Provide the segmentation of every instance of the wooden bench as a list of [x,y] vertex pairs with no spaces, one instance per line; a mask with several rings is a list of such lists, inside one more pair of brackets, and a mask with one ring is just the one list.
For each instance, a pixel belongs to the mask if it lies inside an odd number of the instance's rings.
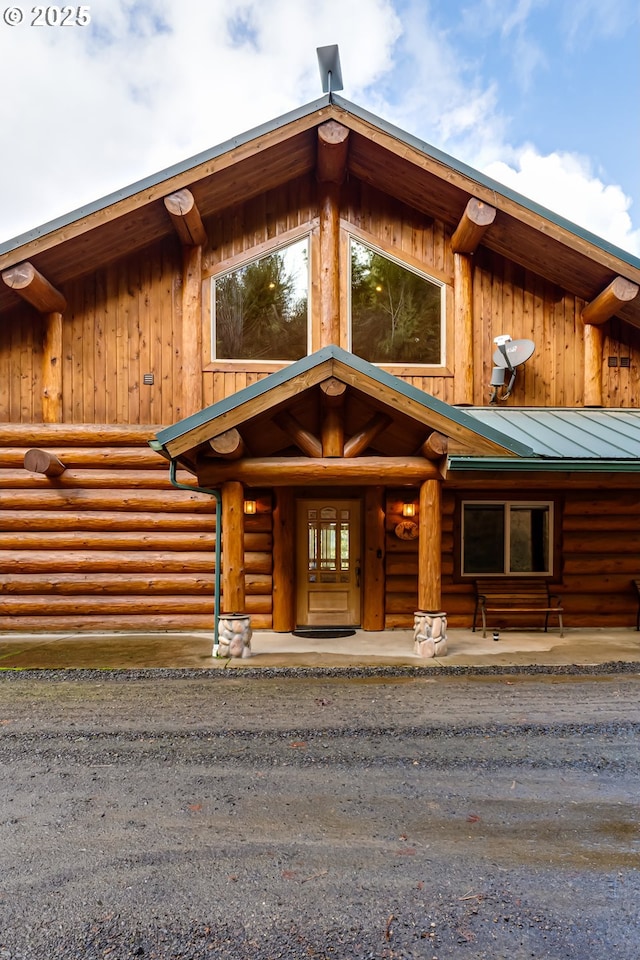
[[473,631],[475,631],[478,612],[481,614],[483,633],[486,637],[487,614],[500,614],[502,620],[507,619],[512,615],[544,613],[544,630],[547,631],[549,618],[552,614],[558,617],[561,637],[563,634],[563,622],[562,617],[563,609],[559,596],[550,594],[547,582],[536,578],[505,578],[480,579],[476,581],[476,603],[474,612]]
[[636,624],[636,629],[640,631],[640,580],[633,580],[637,594],[638,600],[638,604]]

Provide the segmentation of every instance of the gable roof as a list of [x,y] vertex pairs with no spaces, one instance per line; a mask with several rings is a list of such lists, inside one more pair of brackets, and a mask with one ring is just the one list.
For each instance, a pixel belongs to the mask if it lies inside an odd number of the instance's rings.
[[[252,423],[257,424],[255,443],[260,443],[268,420],[288,406],[309,407],[310,394],[326,380],[333,378],[347,385],[355,396],[396,422],[394,429],[402,430],[402,420],[412,454],[428,432],[434,430],[452,439],[458,448],[479,455],[508,457],[513,456],[528,457],[533,455],[532,448],[470,417],[463,410],[453,407],[335,345],[317,351],[222,400],[159,432],[150,446],[169,459],[176,459],[193,470],[199,448],[213,438],[233,428],[251,429]],[[407,428],[406,421],[419,427],[417,435]]]
[[[333,118],[349,129],[348,174],[443,222],[453,231],[472,195],[498,209],[496,219],[483,238],[484,245],[589,302],[618,275],[640,284],[640,259],[603,240],[335,94],[330,94],[51,222],[0,245],[0,270],[28,259],[56,286],[173,233],[173,228],[163,202],[165,195],[189,187],[204,219],[229,206],[315,170],[317,126]],[[621,307],[618,316],[640,327],[640,296]],[[15,292],[0,284],[0,312],[19,302]]]

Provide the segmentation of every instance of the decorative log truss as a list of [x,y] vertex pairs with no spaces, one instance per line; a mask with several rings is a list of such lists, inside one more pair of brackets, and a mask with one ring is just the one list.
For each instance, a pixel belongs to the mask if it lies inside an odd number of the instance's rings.
[[201,450],[197,466],[199,482],[205,486],[214,486],[231,481],[237,481],[249,486],[264,485],[274,486],[357,483],[363,485],[420,483],[426,479],[442,478],[441,468],[448,451],[448,438],[436,430],[425,429],[424,437],[412,454],[400,456],[385,455],[383,443],[379,451],[375,451],[375,441],[387,430],[393,427],[393,415],[381,410],[372,410],[370,417],[359,429],[349,434],[345,422],[345,403],[349,390],[348,386],[333,376],[319,384],[317,399],[320,409],[318,434],[301,423],[297,416],[287,408],[273,413],[273,423],[285,438],[285,445],[297,448],[303,456],[275,451],[269,456],[250,456],[251,440],[242,436],[243,426],[235,427],[213,437]]

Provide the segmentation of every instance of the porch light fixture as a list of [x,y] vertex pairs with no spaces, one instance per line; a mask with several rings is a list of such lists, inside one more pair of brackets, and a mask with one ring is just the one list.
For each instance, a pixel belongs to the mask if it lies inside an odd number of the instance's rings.
[[256,514],[257,505],[255,500],[244,500],[244,515],[252,515]]
[[402,517],[415,517],[416,507],[415,502],[409,501],[402,504]]

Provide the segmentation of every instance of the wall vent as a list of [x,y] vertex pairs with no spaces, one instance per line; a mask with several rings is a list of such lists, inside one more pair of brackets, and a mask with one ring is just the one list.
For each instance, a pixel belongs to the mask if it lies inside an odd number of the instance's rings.
[[630,368],[630,357],[621,357],[620,360],[620,367]]
[[154,383],[154,374],[152,373],[147,373],[143,374],[143,384],[146,385],[153,385]]
[[609,356],[608,359],[608,367],[612,368],[613,367],[617,367],[618,365],[618,358],[613,356]]

